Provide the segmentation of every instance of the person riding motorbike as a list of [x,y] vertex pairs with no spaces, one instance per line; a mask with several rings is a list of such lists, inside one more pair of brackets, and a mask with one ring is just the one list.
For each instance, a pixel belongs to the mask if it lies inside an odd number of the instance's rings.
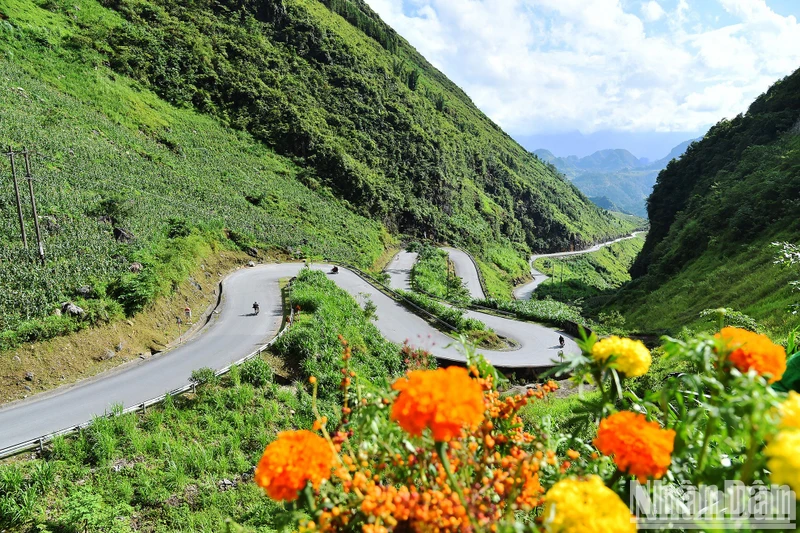
[[260,308],[258,302],[254,302],[252,306],[253,310],[255,315],[258,315]]
[[330,272],[333,274],[337,274],[339,270],[338,267],[339,266],[333,266]]
[[561,334],[559,337],[559,343],[561,348],[564,348],[565,344],[565,339]]

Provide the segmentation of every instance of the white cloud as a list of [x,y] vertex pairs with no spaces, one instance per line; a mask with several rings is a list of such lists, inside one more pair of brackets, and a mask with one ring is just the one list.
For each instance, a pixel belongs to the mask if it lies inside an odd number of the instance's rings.
[[[795,16],[782,16],[772,11],[764,0],[701,0],[667,2],[624,0],[367,0],[369,5],[435,65],[465,89],[480,108],[513,135],[579,130],[585,133],[607,129],[625,131],[692,131],[743,111],[754,98],[776,80],[800,67],[800,26]],[[736,22],[720,28],[704,26],[722,14]],[[629,10],[638,8],[641,18]]]
[[645,20],[649,22],[660,20],[666,13],[659,3],[654,0],[642,3],[641,10],[642,14]]

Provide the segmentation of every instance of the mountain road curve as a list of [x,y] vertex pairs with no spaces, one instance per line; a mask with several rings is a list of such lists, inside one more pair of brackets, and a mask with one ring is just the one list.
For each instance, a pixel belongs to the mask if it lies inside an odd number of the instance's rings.
[[468,290],[471,298],[476,299],[484,299],[485,295],[481,285],[477,266],[471,256],[467,253],[461,250],[450,247],[442,247],[441,249],[447,252],[450,259],[453,263],[456,275],[462,279]]
[[[46,393],[0,408],[0,449],[82,424],[109,411],[115,403],[129,408],[189,383],[191,372],[202,367],[222,368],[254,351],[278,332],[283,316],[279,283],[281,279],[294,276],[304,267],[300,262],[262,265],[237,271],[224,279],[221,303],[210,322],[199,335],[179,347],[148,360],[138,362],[71,386]],[[377,307],[376,326],[388,340],[398,343],[408,340],[412,345],[428,349],[439,359],[463,362],[465,357],[456,342],[352,271],[340,266],[339,273],[329,277],[354,297],[369,296]],[[514,339],[519,348],[511,351],[478,350],[491,362],[500,367],[534,368],[552,366],[559,353],[558,337],[560,333],[568,339],[563,353],[576,353],[580,348],[564,333],[537,324],[516,321],[469,310],[468,315],[484,322],[499,334]],[[261,312],[257,315],[251,314],[253,300],[260,302]],[[333,266],[325,264],[311,267],[328,272]]]
[[548,257],[555,258],[586,254],[597,251],[604,247],[611,245],[615,243],[634,238],[643,231],[637,231],[628,236],[598,244],[584,250],[532,255],[529,260],[531,271],[532,280],[514,289],[513,293],[515,298],[519,300],[525,300],[530,299],[537,287],[550,277],[540,272],[533,267],[534,262],[538,259]]

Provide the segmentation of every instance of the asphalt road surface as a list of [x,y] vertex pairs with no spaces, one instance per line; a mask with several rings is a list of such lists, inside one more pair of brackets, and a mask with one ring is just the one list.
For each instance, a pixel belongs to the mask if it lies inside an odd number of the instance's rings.
[[454,265],[456,275],[462,279],[468,290],[471,298],[476,299],[484,299],[485,295],[481,285],[477,267],[470,255],[463,251],[455,248],[447,247],[440,248],[447,252]]
[[598,244],[584,250],[546,254],[531,255],[529,262],[531,269],[532,280],[529,282],[514,289],[513,293],[516,299],[521,300],[525,300],[530,299],[538,286],[550,277],[540,272],[533,267],[534,262],[541,258],[550,257],[554,258],[585,254],[597,251],[604,247],[608,246],[615,243],[633,238],[641,232],[635,232],[629,236]]
[[[128,364],[75,385],[58,389],[0,408],[0,449],[81,424],[107,412],[117,403],[129,408],[187,384],[192,371],[203,367],[222,368],[256,350],[277,334],[282,318],[279,279],[295,276],[303,266],[300,262],[262,265],[237,271],[224,280],[222,301],[208,325],[194,338],[177,348],[158,356]],[[377,306],[376,325],[388,340],[398,343],[408,340],[412,345],[428,349],[439,359],[464,362],[462,350],[453,339],[439,331],[354,273],[340,266],[338,274],[330,274],[330,278],[356,298],[368,295]],[[470,311],[469,315],[484,322],[498,333],[517,341],[519,348],[512,351],[479,350],[493,364],[504,367],[549,367],[559,358],[558,331],[543,326]],[[576,353],[580,348],[565,334],[568,341],[563,353]],[[258,316],[252,314],[252,302],[259,301],[261,310]],[[315,265],[315,269],[329,271],[332,265]]]

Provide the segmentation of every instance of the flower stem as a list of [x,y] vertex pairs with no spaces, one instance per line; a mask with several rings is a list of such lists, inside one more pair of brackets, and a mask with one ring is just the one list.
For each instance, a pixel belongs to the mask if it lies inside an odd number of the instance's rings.
[[439,456],[449,482],[453,490],[457,493],[464,508],[467,509],[467,502],[460,485],[452,472],[452,469],[447,456],[447,442],[443,441],[437,441],[435,444],[436,451]]
[[701,450],[700,454],[698,458],[697,469],[697,474],[701,474],[703,470],[705,458],[706,458],[708,449],[708,445],[716,423],[716,416],[710,416],[707,422],[702,444]]
[[624,473],[617,468],[611,478],[607,481],[606,486],[614,490],[614,486],[621,478],[623,474]]

